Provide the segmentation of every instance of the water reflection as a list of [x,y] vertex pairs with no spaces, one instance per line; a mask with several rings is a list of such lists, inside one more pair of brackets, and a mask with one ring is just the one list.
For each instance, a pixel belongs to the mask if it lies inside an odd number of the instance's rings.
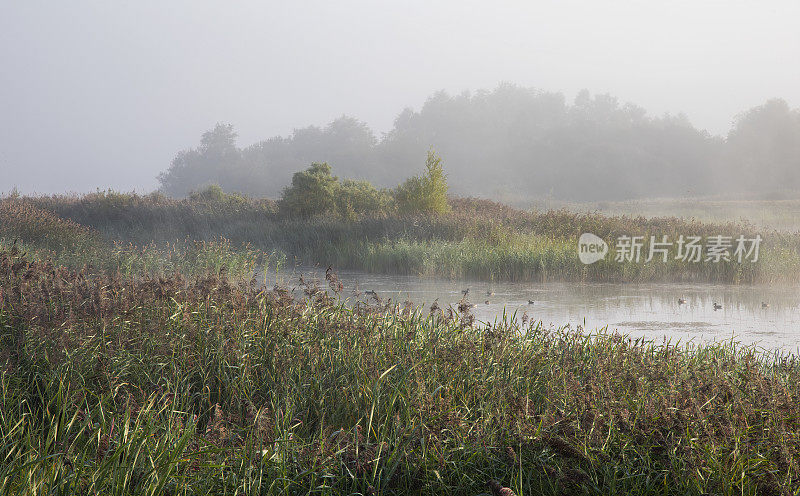
[[[771,349],[779,348],[786,352],[800,352],[800,288],[795,286],[748,286],[677,284],[544,283],[456,281],[365,273],[353,271],[337,271],[338,276],[344,287],[342,295],[352,301],[371,298],[364,292],[375,291],[384,301],[390,298],[396,302],[412,301],[415,306],[428,306],[435,300],[441,308],[456,307],[464,290],[469,289],[466,299],[475,304],[472,311],[478,321],[490,322],[502,317],[503,313],[520,317],[524,314],[546,326],[561,327],[568,324],[573,328],[579,325],[590,331],[606,327],[638,337],[660,340],[665,337],[674,342],[704,342],[734,340]],[[307,281],[316,280],[325,288],[324,269],[297,268],[266,276],[270,285],[278,282],[291,288],[296,286],[301,273]],[[714,310],[714,303],[721,305],[722,309]],[[687,303],[678,304],[681,298]]]

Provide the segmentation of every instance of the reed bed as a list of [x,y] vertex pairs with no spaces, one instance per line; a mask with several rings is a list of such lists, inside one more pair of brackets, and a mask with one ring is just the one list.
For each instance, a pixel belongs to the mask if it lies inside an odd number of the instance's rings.
[[221,236],[240,241],[246,231],[250,230],[266,219],[274,218],[277,211],[276,202],[266,199],[252,199],[236,195],[207,196],[202,193],[183,200],[170,198],[157,193],[145,195],[120,193],[108,191],[82,195],[61,195],[30,197],[8,198],[1,200],[7,202],[26,203],[100,232],[108,239],[144,245],[154,242],[176,242],[188,237],[194,240],[211,240]]
[[[665,198],[659,199],[585,203],[550,202],[550,206],[557,204],[561,207],[576,211],[596,211],[610,216],[621,215],[670,216],[686,218],[694,218],[706,222],[737,222],[743,219],[763,228],[795,232],[800,231],[800,200],[793,197],[781,198],[777,194],[775,199],[731,199],[708,197],[688,199],[673,199]],[[546,206],[547,202],[537,202],[539,206]]]
[[[299,283],[304,297],[294,300],[285,289],[260,287],[255,280],[233,282],[224,271],[198,277],[130,275],[73,269],[6,250],[0,251],[0,475],[0,494],[499,494],[503,486],[517,494],[794,494],[800,487],[800,364],[796,356],[769,354],[733,343],[687,347],[633,340],[621,335],[546,328],[527,315],[487,324],[476,323],[467,313],[365,302],[347,302],[317,287]],[[333,291],[339,288],[335,274],[329,271],[326,282]]]
[[[101,236],[106,243],[170,251],[174,245],[197,241],[218,243],[224,240],[231,249],[258,250],[295,259],[304,264],[333,264],[342,268],[456,278],[499,280],[647,282],[651,281],[735,283],[800,283],[800,234],[781,231],[765,231],[746,222],[711,224],[689,219],[616,216],[555,210],[544,212],[525,212],[487,200],[451,198],[451,213],[439,215],[363,215],[356,220],[333,216],[308,219],[283,218],[273,202],[230,195],[209,198],[201,196],[179,200],[156,195],[139,196],[114,193],[99,193],[80,197],[37,197],[0,200],[0,210],[33,210],[64,221],[66,232],[83,229],[91,239]],[[758,264],[731,261],[694,263],[671,259],[666,262],[614,262],[613,244],[618,236],[666,236],[674,242],[682,235],[707,237],[719,235],[750,238],[758,234],[763,237]],[[612,252],[604,261],[584,267],[577,258],[577,238],[587,231],[609,241]],[[31,225],[27,214],[16,222],[20,226]],[[36,237],[37,230],[18,228],[20,232]]]
[[59,217],[51,212],[37,207],[28,202],[0,200],[0,247],[16,254],[25,254],[29,259],[46,260],[53,264],[85,269],[87,273],[104,272],[118,272],[124,275],[135,276],[147,275],[158,276],[179,272],[184,275],[193,276],[224,272],[231,278],[250,278],[254,272],[278,259],[279,254],[269,254],[245,244],[234,244],[226,238],[217,238],[209,241],[186,238],[180,241],[159,243],[152,242],[142,245],[109,240],[93,229]]

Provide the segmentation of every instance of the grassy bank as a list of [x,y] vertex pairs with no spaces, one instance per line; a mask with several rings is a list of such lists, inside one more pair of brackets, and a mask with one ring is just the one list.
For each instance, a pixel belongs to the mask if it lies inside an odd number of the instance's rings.
[[[87,237],[100,238],[109,245],[163,247],[168,243],[185,244],[187,239],[217,243],[224,238],[231,248],[246,246],[268,253],[278,253],[297,263],[330,265],[379,272],[491,280],[518,280],[615,281],[628,282],[661,281],[739,283],[800,282],[800,234],[759,229],[747,223],[709,223],[665,217],[652,218],[579,213],[567,211],[525,212],[485,200],[451,199],[451,212],[437,215],[363,215],[355,219],[334,216],[300,219],[283,217],[272,202],[229,195],[178,200],[156,195],[141,196],[112,193],[101,193],[77,197],[41,197],[0,200],[0,210],[27,209],[70,222],[69,228],[83,228]],[[577,257],[577,238],[584,232],[594,233],[612,244],[618,236],[668,236],[673,242],[680,236],[763,236],[759,263],[718,262],[684,262],[671,257],[668,261],[616,263],[612,254],[599,263],[585,267]],[[18,235],[24,242],[37,231],[26,227],[28,220],[0,225],[0,236],[9,239]]]
[[0,256],[0,479],[1,494],[490,494],[489,480],[510,488],[517,494],[787,494],[800,488],[800,364],[795,357],[765,355],[729,344],[690,348],[546,329],[524,320],[474,327],[465,316],[374,305],[345,308],[313,287],[305,287],[307,299],[296,303],[282,291],[232,283],[223,275],[157,277],[91,274],[1,251]]

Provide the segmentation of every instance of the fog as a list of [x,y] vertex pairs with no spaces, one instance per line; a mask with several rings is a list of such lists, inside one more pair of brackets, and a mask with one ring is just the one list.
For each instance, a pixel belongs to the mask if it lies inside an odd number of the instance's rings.
[[[780,97],[792,110],[800,106],[800,5],[796,2],[582,2],[405,2],[390,6],[373,2],[182,2],[93,3],[6,2],[0,20],[0,192],[16,187],[25,194],[106,189],[149,191],[159,187],[157,176],[168,169],[178,152],[198,145],[201,134],[220,122],[234,124],[242,148],[274,136],[290,136],[295,129],[326,125],[345,114],[368,125],[377,140],[394,128],[395,120],[407,106],[419,112],[436,92],[444,89],[449,98],[483,89],[493,92],[501,82],[562,97],[569,108],[586,88],[592,96],[610,94],[622,106],[631,101],[655,120],[669,113],[704,135],[710,147],[727,137],[738,115]],[[442,154],[447,167],[459,169],[456,140]]]

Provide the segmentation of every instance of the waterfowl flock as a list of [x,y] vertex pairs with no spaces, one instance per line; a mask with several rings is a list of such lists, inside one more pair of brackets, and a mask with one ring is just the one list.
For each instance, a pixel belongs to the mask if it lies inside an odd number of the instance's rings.
[[[723,305],[713,301],[712,306],[714,311],[723,309]],[[687,304],[687,300],[684,298],[678,298],[677,302],[679,306],[682,305]],[[761,308],[764,309],[770,308],[770,304],[762,301],[761,304]]]
[[[471,308],[476,305],[465,301],[470,292],[470,288],[467,288],[460,291],[463,296],[462,303],[466,308]],[[712,302],[712,307],[714,311],[721,310],[723,309],[723,305],[716,302]],[[677,300],[677,304],[680,306],[688,304],[688,300],[680,296]],[[375,290],[367,290],[362,293],[367,296],[376,296],[377,294]],[[770,304],[763,301],[761,303],[761,308],[764,309],[770,308]],[[485,292],[485,296],[494,296],[496,293],[490,289]],[[527,299],[527,305],[532,305],[536,302],[531,299]],[[484,305],[490,305],[491,303],[489,299],[484,300]]]

